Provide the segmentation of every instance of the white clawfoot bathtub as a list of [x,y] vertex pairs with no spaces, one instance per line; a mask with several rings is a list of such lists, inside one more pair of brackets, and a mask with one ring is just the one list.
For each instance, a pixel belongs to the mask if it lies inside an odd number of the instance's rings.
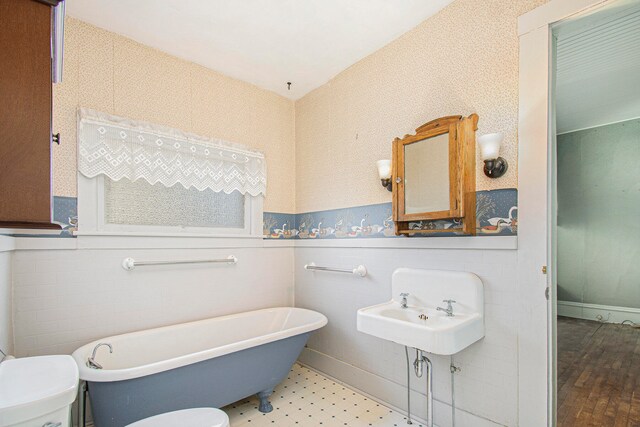
[[[271,308],[125,334],[101,339],[77,349],[73,354],[80,371],[80,379],[87,381],[95,427],[121,427],[138,420],[165,412],[194,407],[220,407],[257,393],[261,401],[260,410],[267,412],[272,409],[267,399],[275,386],[282,381],[299,355],[311,332],[324,326],[328,322],[324,315],[310,310],[295,308]],[[102,369],[92,368],[86,363],[99,342],[112,345],[113,353],[106,345],[98,348],[95,360]]]

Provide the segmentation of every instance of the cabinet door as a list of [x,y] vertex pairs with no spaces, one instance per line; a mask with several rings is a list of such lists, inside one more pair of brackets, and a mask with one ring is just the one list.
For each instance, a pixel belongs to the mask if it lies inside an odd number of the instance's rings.
[[414,221],[459,218],[461,205],[460,196],[459,142],[457,134],[457,122],[453,122],[419,134],[414,137],[407,137],[398,142],[395,155],[398,199],[398,221]]
[[[478,116],[474,113],[468,117],[456,116],[448,116],[433,120],[417,128],[415,135],[406,135],[402,138],[396,138],[393,143],[392,178],[393,216],[396,234],[415,235],[429,233],[460,233],[474,235],[476,227],[475,180],[475,134],[477,127]],[[444,220],[449,221],[449,227],[434,227],[433,221]]]
[[51,120],[52,98],[51,65],[51,9],[49,5],[30,0],[1,0],[0,5],[0,14],[2,21],[0,28],[0,53],[2,57],[2,66],[0,70],[0,226],[17,225],[30,222],[32,226],[46,226],[52,220],[51,197]]

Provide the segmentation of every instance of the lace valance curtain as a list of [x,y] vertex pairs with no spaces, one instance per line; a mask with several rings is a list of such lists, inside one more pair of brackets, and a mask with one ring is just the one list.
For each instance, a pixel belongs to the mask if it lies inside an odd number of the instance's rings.
[[230,193],[234,191],[254,196],[266,194],[266,164],[263,154],[226,141],[202,137],[166,127],[127,119],[87,109],[80,109],[78,115],[78,169],[83,175],[92,178],[102,174],[116,181],[125,178],[134,181],[142,178],[152,184],[161,183],[169,188],[178,183],[187,188],[193,187],[202,190],[209,188],[216,192]]

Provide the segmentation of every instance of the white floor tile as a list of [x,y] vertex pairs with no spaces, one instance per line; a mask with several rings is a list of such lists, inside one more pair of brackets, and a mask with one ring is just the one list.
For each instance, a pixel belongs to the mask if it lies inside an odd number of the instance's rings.
[[[284,382],[276,387],[270,400],[274,409],[270,414],[263,414],[258,411],[258,398],[245,399],[222,409],[229,415],[231,427],[264,427],[268,426],[287,427],[317,426],[328,427],[407,427],[405,416],[315,372],[296,364]],[[412,427],[423,427],[419,423],[414,423]]]

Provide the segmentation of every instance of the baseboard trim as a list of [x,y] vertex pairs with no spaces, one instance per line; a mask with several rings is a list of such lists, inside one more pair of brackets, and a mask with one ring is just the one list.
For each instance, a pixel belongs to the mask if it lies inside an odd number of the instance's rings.
[[621,323],[626,320],[630,320],[636,323],[640,323],[640,309],[637,308],[613,306],[565,301],[557,301],[557,315],[562,316],[590,320],[601,321],[609,323]]
[[[332,379],[360,393],[405,415],[407,414],[406,407],[406,386],[382,377],[312,349],[305,348],[298,359],[299,363]],[[456,424],[463,425],[471,425],[475,427],[501,427],[501,425],[458,408],[456,408]],[[426,426],[424,418],[426,414],[426,394],[411,389],[412,419]],[[434,427],[451,425],[451,406],[448,402],[444,402],[434,399]]]

